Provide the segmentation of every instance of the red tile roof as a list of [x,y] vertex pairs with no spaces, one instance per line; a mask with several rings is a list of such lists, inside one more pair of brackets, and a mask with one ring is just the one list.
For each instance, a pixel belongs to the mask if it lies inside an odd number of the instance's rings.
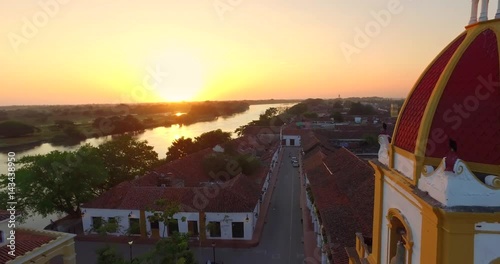
[[10,212],[6,210],[0,210],[0,222],[10,218]]
[[[219,179],[213,179],[202,169],[202,161],[205,156],[212,153],[212,149],[206,149],[180,159],[161,166],[144,176],[129,182],[124,182],[106,192],[96,199],[81,207],[86,208],[131,209],[145,210],[154,207],[154,201],[161,199],[179,202],[184,212],[195,211],[222,212],[252,212],[260,196],[260,191],[267,173],[273,155],[279,145],[277,140],[263,144],[255,137],[246,137],[232,141],[238,147],[238,151],[245,153],[241,146],[252,148],[263,147],[258,152],[263,163],[261,169],[256,173],[249,176],[240,174],[228,181],[223,182]],[[177,180],[182,180],[185,187],[164,187],[158,186],[158,179],[162,174]],[[215,197],[211,197],[211,193],[216,193]]]
[[344,249],[346,247],[351,247],[355,245],[355,232],[361,232],[368,234],[372,234],[373,214],[373,201],[374,187],[373,170],[369,165],[347,150],[343,148],[331,152],[318,147],[305,155],[303,168],[310,182],[310,186],[313,194],[315,204],[319,212],[324,227],[332,242],[335,246],[332,250],[334,263],[347,263],[348,259]]
[[22,256],[31,251],[48,243],[53,240],[57,238],[57,237],[45,235],[31,233],[25,230],[17,229],[15,235],[16,248],[15,249],[15,256],[10,255],[7,253],[11,250],[6,246],[0,247],[0,263],[5,263],[16,258],[17,257]]
[[414,152],[417,137],[422,118],[429,99],[435,86],[453,54],[463,41],[467,35],[463,34],[452,42],[432,64],[424,74],[421,79],[407,99],[405,107],[401,110],[399,124],[395,135],[395,145],[410,152]]

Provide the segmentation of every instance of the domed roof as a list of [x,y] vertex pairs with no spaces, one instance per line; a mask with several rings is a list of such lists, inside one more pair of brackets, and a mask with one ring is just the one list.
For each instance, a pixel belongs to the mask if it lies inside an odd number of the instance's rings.
[[427,158],[424,160],[442,159],[450,150],[448,138],[457,142],[459,158],[465,161],[478,171],[498,174],[500,170],[500,85],[499,48],[500,20],[492,20],[469,26],[438,55],[424,71],[407,98],[403,106],[394,132],[393,141],[394,146],[418,157]]

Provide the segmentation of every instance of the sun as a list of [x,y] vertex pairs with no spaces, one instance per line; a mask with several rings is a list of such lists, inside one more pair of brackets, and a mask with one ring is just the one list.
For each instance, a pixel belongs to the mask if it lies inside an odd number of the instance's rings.
[[157,63],[159,68],[165,75],[157,87],[157,93],[161,100],[170,102],[189,101],[196,100],[204,86],[204,68],[200,59],[193,54],[184,51],[174,50],[170,50],[164,54],[161,55]]

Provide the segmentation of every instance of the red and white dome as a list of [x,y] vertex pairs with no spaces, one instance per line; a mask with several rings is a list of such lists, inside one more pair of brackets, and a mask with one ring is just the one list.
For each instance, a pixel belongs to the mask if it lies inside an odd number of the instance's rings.
[[499,48],[500,20],[494,20],[471,25],[445,48],[424,71],[407,98],[400,113],[393,137],[393,146],[391,158],[396,158],[394,152],[413,160],[413,166],[436,165],[450,150],[448,138],[457,142],[459,158],[466,162],[472,170],[487,173],[500,174],[500,63]]

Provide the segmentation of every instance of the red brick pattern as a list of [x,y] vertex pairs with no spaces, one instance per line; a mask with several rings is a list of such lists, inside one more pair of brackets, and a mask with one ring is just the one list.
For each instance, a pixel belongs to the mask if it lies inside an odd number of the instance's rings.
[[[496,35],[493,31],[488,29],[477,36],[464,53],[454,70],[444,90],[436,110],[429,135],[430,135],[425,156],[443,158],[449,150],[448,138],[454,139],[458,146],[458,156],[465,161],[492,164],[500,164],[500,96],[499,55]],[[432,135],[439,135],[440,131],[444,131],[444,137]]]
[[367,234],[372,234],[373,212],[373,200],[374,190],[373,169],[366,163],[349,151],[343,148],[330,152],[318,146],[313,150],[306,154],[303,168],[308,177],[316,206],[318,209],[324,226],[333,243],[333,259],[334,263],[348,263],[348,258],[344,248],[355,246],[355,233],[360,232]]
[[452,43],[430,67],[417,85],[413,93],[409,95],[405,108],[402,111],[401,116],[395,136],[395,145],[410,152],[414,152],[419,129],[426,106],[437,82],[452,56],[465,38],[465,33]]
[[21,230],[16,230],[15,237],[16,246],[15,253],[16,257],[10,255],[7,253],[11,250],[6,246],[0,247],[0,263],[6,263],[6,262],[14,259],[18,256],[22,256],[31,251],[57,238],[56,237],[46,236],[42,235],[34,234]]

